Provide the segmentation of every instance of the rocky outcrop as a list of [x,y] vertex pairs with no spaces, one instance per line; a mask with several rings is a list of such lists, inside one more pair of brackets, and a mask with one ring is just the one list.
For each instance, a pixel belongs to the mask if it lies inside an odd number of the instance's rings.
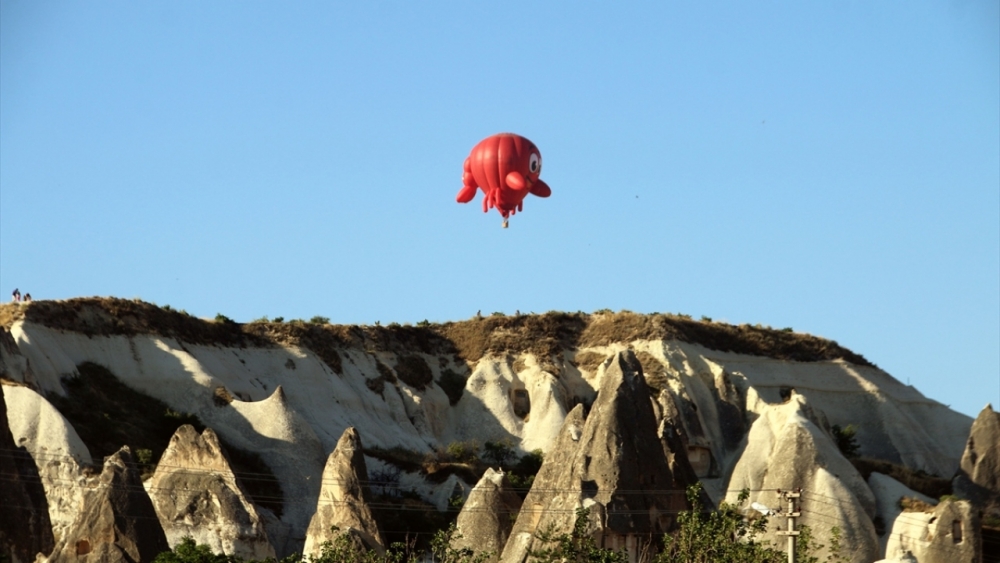
[[979,514],[968,501],[944,500],[928,512],[904,512],[896,519],[888,539],[886,550],[887,555],[899,555],[909,552],[922,563],[978,563],[982,556],[982,546]]
[[492,553],[490,561],[497,561],[510,534],[516,517],[522,505],[521,500],[513,490],[511,483],[504,474],[489,468],[470,493],[457,517],[456,526],[457,535],[453,539],[450,546],[456,549],[468,549],[478,554],[488,552]]
[[233,472],[227,456],[214,431],[206,428],[200,435],[191,425],[182,425],[174,434],[159,461],[155,472],[149,483],[150,497],[169,544],[174,547],[184,538],[190,536],[199,544],[208,545],[214,552],[260,560],[275,556],[275,551],[269,542],[261,516]]
[[[291,405],[283,387],[279,384],[268,397],[257,401],[234,400],[224,406],[216,406],[213,399],[209,413],[200,410],[199,418],[214,429],[230,444],[245,451],[258,452],[279,481],[282,491],[283,509],[280,519],[266,518],[268,536],[279,558],[302,551],[308,526],[313,513],[312,503],[305,500],[318,498],[325,453],[322,443],[298,409]],[[220,427],[228,432],[223,434]],[[234,395],[241,396],[237,390]]]
[[629,350],[616,355],[605,372],[597,397],[585,420],[582,405],[575,407],[568,415],[555,444],[546,458],[523,505],[500,560],[509,563],[521,563],[527,559],[529,550],[538,548],[535,531],[551,528],[556,533],[571,532],[576,518],[576,509],[583,508],[590,512],[591,530],[598,539],[598,545],[614,549],[625,549],[634,555],[654,536],[658,536],[672,528],[676,511],[684,508],[684,491],[673,487],[674,482],[656,432],[657,427],[649,392],[638,361]]
[[973,423],[964,453],[960,463],[961,470],[967,474],[975,484],[994,492],[1000,492],[1000,413],[994,412],[991,405],[987,404]]
[[[284,503],[279,514],[260,511],[278,558],[301,551],[319,493],[323,466],[346,427],[363,428],[366,445],[426,454],[456,441],[511,440],[525,452],[539,447],[551,457],[568,412],[577,404],[591,405],[618,352],[632,347],[644,366],[660,365],[644,371],[658,391],[656,421],[668,419],[687,447],[690,465],[715,500],[723,499],[738,460],[759,458],[757,442],[745,440],[750,427],[793,388],[832,424],[856,426],[861,455],[944,476],[956,474],[972,419],[928,398],[875,367],[843,355],[770,354],[774,348],[748,349],[740,339],[750,333],[721,323],[684,322],[699,331],[727,332],[729,340],[680,337],[681,333],[638,330],[641,325],[662,323],[665,318],[628,314],[582,316],[566,326],[555,316],[522,315],[506,319],[461,321],[446,329],[446,341],[458,347],[423,345],[440,327],[311,327],[308,333],[327,339],[228,337],[244,328],[250,333],[292,336],[302,328],[296,323],[215,324],[141,303],[156,315],[137,314],[133,301],[111,300],[105,303],[51,303],[50,312],[14,321],[0,351],[0,370],[50,396],[68,394],[62,380],[84,362],[99,363],[134,390],[163,401],[174,411],[195,415],[234,448],[257,452],[283,486]],[[35,457],[45,487],[56,542],[80,510],[82,456],[47,462],[74,449],[75,432],[37,392],[24,388],[16,417],[23,434],[11,427],[19,446],[49,448],[47,457]],[[462,481],[453,474],[446,483],[430,483],[419,471],[404,475],[403,484],[429,502],[444,506]],[[378,392],[369,383],[400,367],[402,358],[422,357],[435,383],[410,386],[400,372],[391,376],[401,381]],[[761,344],[798,340],[800,335],[753,330]],[[674,461],[673,479],[679,483],[692,481]],[[226,389],[229,400],[216,402],[217,389]],[[843,480],[840,470],[827,473]]]
[[1000,516],[1000,413],[993,411],[992,406],[988,403],[973,422],[960,463],[960,468],[955,477],[953,484],[956,494],[969,499],[992,515]]
[[[872,472],[867,482],[876,499],[876,517],[883,522],[884,528],[880,541],[881,553],[888,558],[902,556],[904,553],[890,552],[886,550],[888,542],[893,536],[892,532],[897,519],[903,514],[902,502],[904,498],[909,499],[914,499],[929,506],[935,505],[937,501],[927,496],[908,488],[903,484],[889,476],[878,472]],[[904,517],[904,521],[908,519]]]
[[[853,547],[849,558],[856,563],[865,563],[879,557],[879,547],[872,519],[876,508],[875,498],[859,473],[839,451],[828,433],[822,413],[815,411],[802,396],[792,392],[787,403],[760,407],[759,418],[754,422],[746,439],[748,446],[736,464],[729,482],[727,501],[735,504],[740,489],[750,489],[750,500],[772,508],[783,506],[776,491],[802,489],[800,525],[808,525],[817,535],[818,543],[830,545],[828,534],[833,525],[842,531],[842,543]],[[775,534],[776,528],[773,524],[766,537],[773,542],[784,544],[784,538]],[[821,551],[820,559],[826,558],[825,551]]]
[[81,510],[63,538],[58,542],[49,559],[49,563],[81,563],[98,561],[102,563],[149,563],[160,553],[170,549],[151,502],[142,484],[139,470],[128,447],[124,447],[105,459],[102,473],[87,483]]
[[[660,423],[657,433],[661,443],[669,468],[674,480],[674,488],[684,490],[700,481],[687,456],[687,447],[683,439],[683,435],[676,424],[664,417]],[[701,497],[701,502],[704,507],[712,506],[713,502],[706,492],[702,488]]]
[[982,553],[979,516],[968,501],[946,500],[940,503],[907,487],[889,476],[873,472],[867,480],[877,502],[877,515],[885,524],[885,533],[882,538],[882,551],[889,561],[911,556],[922,562],[941,563],[977,563]]
[[0,541],[0,553],[8,556],[12,563],[26,563],[34,560],[37,553],[48,555],[54,546],[51,522],[49,518],[47,502],[36,465],[25,448],[17,446],[8,424],[7,407],[4,393],[0,391],[0,508]]
[[368,485],[368,475],[360,437],[354,428],[347,428],[328,458],[322,476],[322,485],[316,511],[310,522],[305,541],[304,555],[317,555],[324,541],[332,541],[342,534],[348,534],[353,545],[362,548],[384,552],[384,542],[369,507],[371,496]]
[[28,359],[22,355],[13,336],[7,328],[0,326],[0,378],[24,384],[37,389]]
[[7,419],[13,436],[18,446],[26,448],[33,459],[46,496],[53,537],[56,543],[63,537],[81,509],[86,480],[83,469],[92,465],[92,457],[75,430],[57,409],[36,391],[28,387],[4,385],[3,390],[7,407]]

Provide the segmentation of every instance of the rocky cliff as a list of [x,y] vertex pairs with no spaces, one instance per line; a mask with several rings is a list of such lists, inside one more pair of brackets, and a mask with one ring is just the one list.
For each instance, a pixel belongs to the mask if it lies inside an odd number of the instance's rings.
[[309,526],[304,549],[305,555],[318,556],[322,542],[335,540],[340,534],[348,534],[351,541],[361,549],[384,552],[385,544],[371,511],[369,504],[372,498],[368,485],[369,479],[360,436],[354,428],[347,428],[329,457],[322,475],[322,486],[316,509]]
[[32,561],[38,553],[50,553],[53,547],[52,525],[49,518],[47,501],[37,469],[28,450],[17,446],[9,427],[5,397],[0,396],[0,506],[4,506],[0,513],[0,551],[9,561],[18,563]]
[[262,560],[276,555],[266,532],[264,520],[233,471],[227,455],[213,430],[207,428],[200,434],[190,425],[185,424],[176,431],[159,461],[154,474],[147,482],[147,489],[160,523],[171,545],[175,545],[189,535],[199,544],[209,545],[214,552],[233,554],[249,559]]
[[451,543],[452,547],[457,550],[466,549],[476,553],[490,553],[489,561],[497,561],[511,533],[515,520],[518,516],[523,502],[514,491],[512,485],[503,473],[489,468],[471,491],[456,520],[456,534]]
[[529,551],[538,549],[536,532],[547,529],[566,530],[573,528],[578,508],[590,511],[592,526],[600,547],[626,550],[634,557],[655,538],[669,531],[677,513],[685,508],[684,490],[676,487],[656,432],[657,426],[649,391],[635,355],[628,351],[615,355],[607,364],[596,400],[585,419],[582,405],[576,406],[566,419],[550,456],[543,465],[527,498],[500,559],[506,563],[521,563],[528,560]]
[[[213,322],[138,301],[96,298],[0,306],[0,366],[12,437],[32,455],[44,486],[54,539],[65,546],[79,515],[90,509],[86,494],[93,451],[102,456],[127,443],[159,459],[180,422],[190,420],[210,429],[233,452],[253,452],[262,464],[256,469],[233,469],[234,474],[265,472],[280,488],[249,494],[277,557],[302,550],[321,499],[325,466],[348,427],[356,428],[364,443],[368,468],[397,471],[383,490],[407,491],[445,510],[457,495],[466,496],[479,477],[473,465],[422,463],[457,443],[511,442],[517,454],[543,449],[547,466],[559,459],[572,470],[565,485],[567,511],[586,504],[606,530],[609,545],[641,536],[619,532],[614,498],[601,496],[622,487],[671,494],[693,478],[700,479],[714,503],[746,485],[759,502],[774,503],[767,488],[802,487],[804,509],[822,543],[833,524],[845,531],[860,562],[883,550],[871,488],[837,447],[833,427],[854,426],[858,456],[950,480],[959,468],[972,420],[926,397],[835,342],[793,332],[692,320],[682,316],[621,313],[518,315],[422,326],[350,327],[292,321],[238,324],[223,318]],[[650,509],[647,520],[623,525],[659,532],[678,508],[666,501]],[[84,401],[112,410],[123,424],[106,426],[75,407]],[[621,452],[596,465],[601,450]],[[534,505],[523,506],[516,527]],[[639,454],[642,464],[621,462]],[[554,471],[544,467],[537,481]]]

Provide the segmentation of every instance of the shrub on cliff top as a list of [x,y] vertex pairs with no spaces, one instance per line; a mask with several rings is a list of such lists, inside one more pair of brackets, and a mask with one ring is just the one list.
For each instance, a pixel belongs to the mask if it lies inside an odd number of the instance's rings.
[[396,373],[399,379],[408,385],[418,390],[423,391],[433,380],[433,372],[423,357],[416,355],[404,355],[399,358],[395,367]]

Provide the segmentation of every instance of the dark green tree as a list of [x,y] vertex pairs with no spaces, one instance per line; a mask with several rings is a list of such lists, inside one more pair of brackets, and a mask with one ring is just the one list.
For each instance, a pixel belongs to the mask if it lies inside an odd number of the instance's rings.
[[492,466],[500,468],[508,466],[514,459],[516,455],[513,444],[509,438],[496,441],[487,441],[484,445],[484,451],[482,455],[482,459]]
[[239,557],[213,553],[211,549],[208,545],[200,544],[196,544],[193,538],[189,536],[182,539],[180,543],[171,551],[162,552],[154,558],[153,563],[241,563],[243,560]]
[[535,537],[546,546],[537,550],[528,550],[530,561],[541,563],[629,563],[629,558],[626,552],[597,547],[595,539],[588,531],[589,527],[589,511],[584,508],[577,508],[575,524],[572,533],[556,535],[551,527],[543,531],[537,532]]
[[834,438],[839,449],[844,456],[848,458],[857,458],[860,446],[856,439],[857,427],[850,424],[842,428],[838,425],[832,425],[831,430]]
[[749,490],[743,490],[736,505],[724,503],[715,511],[705,512],[700,502],[702,489],[699,483],[688,488],[687,499],[692,509],[678,515],[678,530],[664,538],[664,550],[654,559],[655,563],[781,563],[787,560],[787,555],[771,547],[757,538],[766,531],[767,521],[764,517],[748,522],[738,508],[749,499]]

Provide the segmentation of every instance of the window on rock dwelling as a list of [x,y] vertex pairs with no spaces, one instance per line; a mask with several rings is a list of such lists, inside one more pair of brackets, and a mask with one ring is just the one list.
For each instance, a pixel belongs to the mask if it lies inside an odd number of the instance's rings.
[[511,398],[515,415],[523,419],[530,413],[530,397],[526,389],[514,389],[511,393],[512,397]]
[[961,520],[954,520],[952,526],[952,534],[954,543],[960,543],[963,541],[962,524]]

